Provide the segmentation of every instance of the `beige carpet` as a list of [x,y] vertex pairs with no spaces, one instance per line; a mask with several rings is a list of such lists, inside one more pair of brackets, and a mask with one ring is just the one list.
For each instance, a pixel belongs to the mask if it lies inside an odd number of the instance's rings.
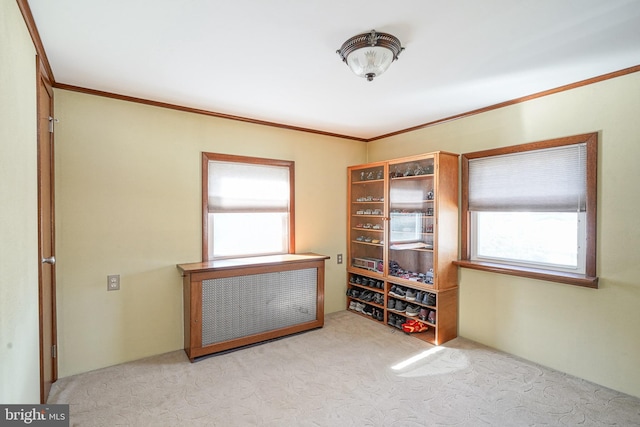
[[61,379],[52,388],[49,403],[70,403],[71,426],[432,426],[527,426],[543,425],[582,426],[640,426],[640,400],[562,373],[539,366],[460,338],[438,348],[347,311],[327,315],[324,328],[192,363],[179,351]]

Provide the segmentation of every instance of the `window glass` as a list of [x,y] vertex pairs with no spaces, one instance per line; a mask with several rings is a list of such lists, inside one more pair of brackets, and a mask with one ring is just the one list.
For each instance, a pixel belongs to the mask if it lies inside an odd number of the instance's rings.
[[477,212],[473,214],[472,226],[475,231],[476,244],[472,245],[474,252],[471,259],[544,267],[561,271],[584,273],[584,246],[585,234],[581,226],[585,222],[578,220],[581,214],[557,212]]

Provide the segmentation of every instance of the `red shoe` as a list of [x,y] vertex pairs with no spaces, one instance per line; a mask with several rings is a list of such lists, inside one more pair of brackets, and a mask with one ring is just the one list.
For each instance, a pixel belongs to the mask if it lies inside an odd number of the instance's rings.
[[417,333],[426,331],[429,328],[425,324],[414,319],[409,319],[406,323],[402,324],[402,330],[407,333]]

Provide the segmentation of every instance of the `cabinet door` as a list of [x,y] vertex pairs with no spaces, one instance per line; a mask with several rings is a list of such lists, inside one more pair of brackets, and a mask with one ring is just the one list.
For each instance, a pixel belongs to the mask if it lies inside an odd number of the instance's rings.
[[384,257],[385,213],[385,185],[386,167],[384,163],[379,163],[363,166],[357,166],[349,169],[349,248],[350,246],[348,265],[350,269],[361,270],[367,274],[383,274],[386,263]]
[[432,285],[434,280],[434,250],[436,243],[436,221],[437,217],[435,186],[435,156],[426,156],[421,158],[412,159],[389,164],[389,205],[389,217],[388,276],[403,280]]

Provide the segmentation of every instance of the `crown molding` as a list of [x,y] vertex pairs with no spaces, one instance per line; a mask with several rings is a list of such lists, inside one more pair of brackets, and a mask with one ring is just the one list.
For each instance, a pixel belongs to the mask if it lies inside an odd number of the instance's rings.
[[17,3],[33,42],[37,54],[41,61],[46,76],[50,82],[54,83],[55,81],[53,73],[41,39],[38,31],[29,5],[27,0],[17,0]]
[[640,71],[640,65],[636,65],[628,68],[587,79],[548,90],[525,96],[489,106],[467,112],[441,119],[379,136],[366,140],[370,142],[418,130],[429,127],[464,118],[524,102],[550,95],[574,89],[580,87],[600,82]]
[[363,142],[371,142],[411,132],[505,107],[510,106],[557,93],[600,82],[640,71],[640,65],[631,67],[540,92],[467,112],[440,119],[371,138],[363,138],[272,122],[188,107],[180,105],[150,100],[56,82],[48,59],[27,0],[16,0],[34,44],[36,51],[42,62],[42,66],[53,87],[66,90],[144,104],[159,107],[248,123],[322,135]]
[[149,105],[181,111],[255,124],[297,131],[317,134],[368,143],[379,140],[457,120],[498,109],[526,102],[535,99],[593,84],[630,74],[640,72],[640,65],[631,67],[562,86],[478,109],[448,117],[390,133],[370,138],[362,138],[312,129],[294,126],[273,122],[258,120],[245,117],[220,113],[173,104],[144,99],[60,83],[54,83],[53,87],[61,89]]
[[367,143],[367,139],[312,129],[255,119],[246,117],[220,113],[208,110],[194,108],[180,105],[124,95],[82,87],[56,82],[54,88],[77,92],[104,97],[143,104],[158,107],[171,109],[186,112],[248,123],[259,125],[322,135],[327,136],[353,140]]

